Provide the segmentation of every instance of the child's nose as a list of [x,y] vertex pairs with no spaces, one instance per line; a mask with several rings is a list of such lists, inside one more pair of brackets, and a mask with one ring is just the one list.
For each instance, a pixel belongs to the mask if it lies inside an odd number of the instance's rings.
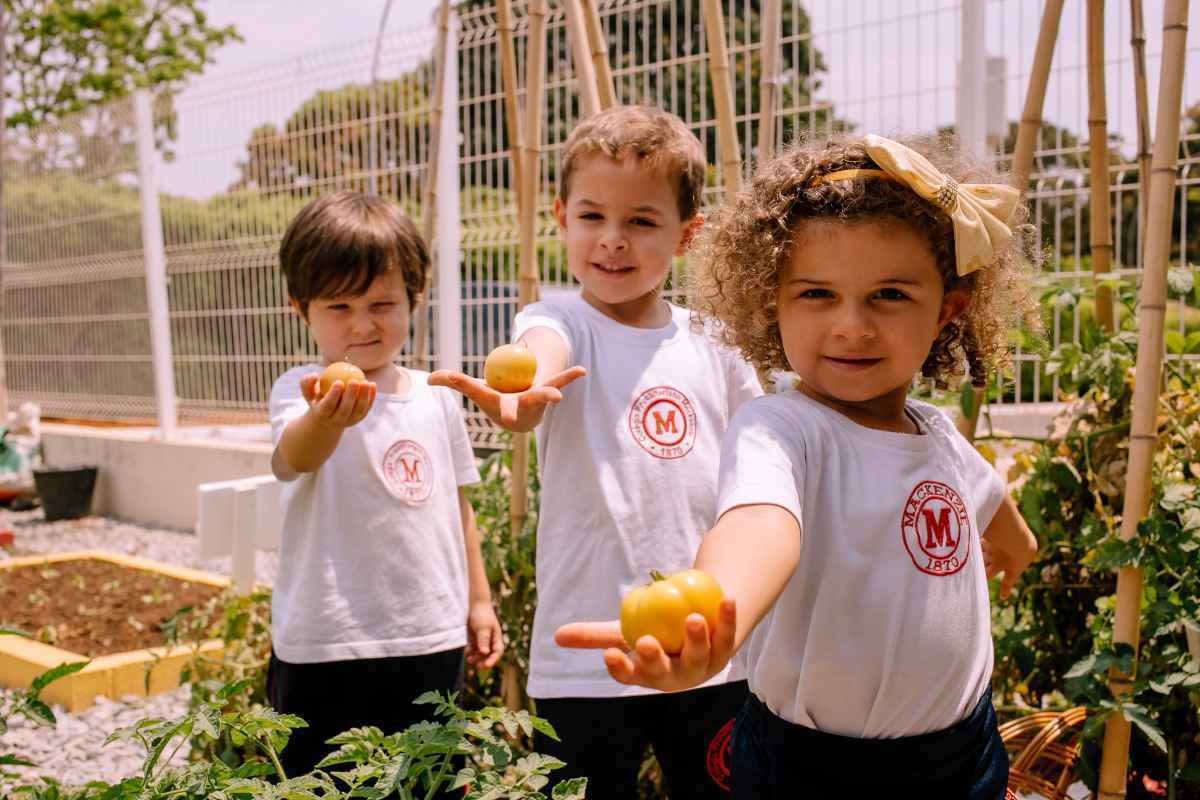
[[835,318],[834,334],[844,339],[869,339],[876,337],[877,329],[874,320],[866,309],[856,304],[845,303]]
[[627,244],[624,234],[619,228],[613,227],[606,227],[601,236],[600,243],[602,247],[611,252],[615,252],[626,248]]

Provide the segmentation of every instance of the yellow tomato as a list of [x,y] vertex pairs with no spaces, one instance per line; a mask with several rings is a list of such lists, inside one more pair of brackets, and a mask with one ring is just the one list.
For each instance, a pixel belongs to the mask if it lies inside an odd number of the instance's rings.
[[525,391],[531,387],[537,370],[536,356],[524,346],[507,344],[495,348],[487,357],[484,367],[484,377],[487,384],[499,392],[512,393]]
[[722,592],[716,580],[703,571],[690,569],[665,577],[653,572],[654,580],[646,586],[635,588],[626,594],[621,604],[620,621],[622,636],[632,648],[641,636],[649,635],[657,639],[665,652],[673,656],[681,652],[684,639],[684,623],[689,614],[698,613],[705,617],[711,629],[716,623]]
[[320,397],[325,396],[336,381],[341,381],[345,387],[353,380],[366,381],[365,375],[361,369],[348,362],[339,361],[331,363],[322,373],[319,381]]

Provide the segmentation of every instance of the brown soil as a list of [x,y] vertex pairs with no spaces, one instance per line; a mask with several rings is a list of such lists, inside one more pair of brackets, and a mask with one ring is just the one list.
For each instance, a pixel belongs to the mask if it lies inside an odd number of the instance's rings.
[[222,591],[218,587],[188,582],[147,571],[93,559],[78,559],[0,570],[0,626],[15,627],[46,643],[85,656],[92,657],[164,645],[165,637],[159,626],[183,607],[197,608]]

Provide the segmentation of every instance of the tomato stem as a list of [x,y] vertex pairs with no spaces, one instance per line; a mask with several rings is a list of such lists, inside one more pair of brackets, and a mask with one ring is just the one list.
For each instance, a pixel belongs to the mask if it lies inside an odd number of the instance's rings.
[[660,571],[656,570],[651,570],[650,575],[653,581],[661,581],[667,579]]

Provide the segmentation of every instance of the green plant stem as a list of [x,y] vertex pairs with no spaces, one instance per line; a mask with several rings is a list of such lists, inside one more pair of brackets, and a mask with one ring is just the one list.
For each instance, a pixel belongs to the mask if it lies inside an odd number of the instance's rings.
[[165,761],[163,761],[157,774],[153,777],[152,782],[157,782],[162,776],[163,771],[168,767],[171,760],[176,754],[187,738],[186,736],[180,736],[179,742],[177,744]]
[[271,761],[281,781],[285,781],[288,779],[282,765],[273,749],[267,744],[261,741],[256,737],[249,734],[242,728],[234,728],[245,736],[249,741],[253,741],[268,757]]
[[451,758],[452,754],[447,754],[443,760],[440,770],[432,782],[428,792],[425,796],[425,800],[433,800],[436,796],[439,788],[450,766]]

